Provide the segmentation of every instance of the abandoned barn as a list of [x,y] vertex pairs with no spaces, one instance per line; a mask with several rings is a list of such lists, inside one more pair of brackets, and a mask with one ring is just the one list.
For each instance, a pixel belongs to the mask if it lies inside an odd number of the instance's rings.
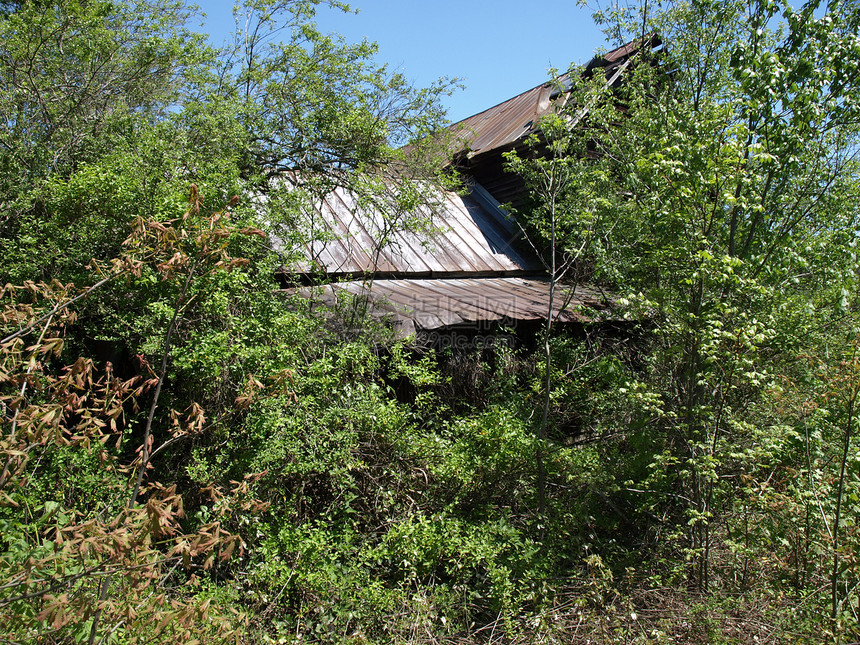
[[[360,203],[345,189],[334,189],[314,204],[313,218],[324,233],[306,244],[303,263],[289,271],[293,275],[317,276],[304,282],[317,285],[302,291],[330,304],[344,297],[358,299],[368,304],[377,319],[384,320],[400,336],[437,336],[459,330],[463,332],[534,325],[552,315],[553,323],[581,323],[607,316],[609,309],[605,295],[586,285],[560,285],[550,309],[550,279],[546,266],[524,237],[520,226],[499,204],[517,202],[525,189],[522,179],[505,171],[503,154],[524,147],[526,139],[537,131],[541,118],[564,106],[570,85],[564,78],[542,84],[449,127],[448,133],[455,144],[450,160],[460,174],[468,193],[443,192],[435,196],[425,214],[430,226],[418,231],[385,212],[385,202]],[[638,50],[634,44],[628,44],[593,59],[579,71],[584,75],[602,74],[608,86],[616,85]]]

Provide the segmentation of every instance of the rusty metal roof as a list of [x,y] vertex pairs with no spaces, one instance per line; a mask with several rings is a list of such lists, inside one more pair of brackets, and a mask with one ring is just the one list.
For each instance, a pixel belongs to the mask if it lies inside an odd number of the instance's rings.
[[[506,185],[499,152],[517,145],[534,130],[541,117],[566,100],[571,84],[564,76],[556,83],[545,83],[451,126],[462,170],[467,166],[475,182],[470,195],[427,192],[434,205],[424,210],[414,222],[412,215],[399,215],[396,202],[385,197],[361,202],[345,189],[335,189],[319,200],[309,212],[309,229],[318,232],[304,247],[305,260],[294,271],[307,274],[324,272],[331,283],[298,290],[310,300],[336,306],[344,300],[367,298],[372,315],[391,324],[400,336],[442,329],[493,323],[545,320],[548,315],[560,322],[587,322],[595,319],[594,312],[609,312],[603,298],[592,288],[559,286],[550,315],[550,284],[543,265],[535,254],[519,245],[519,228],[511,222],[496,200],[517,194],[518,184]],[[609,86],[616,82],[641,44],[629,43],[591,61],[580,73],[584,74],[603,73]],[[659,46],[657,38],[649,36],[648,46]],[[362,276],[373,276],[373,280],[356,280]]]
[[540,118],[548,113],[551,104],[550,99],[553,88],[550,84],[545,83],[520,94],[502,103],[454,124],[451,129],[457,131],[462,146],[469,154],[473,155],[503,147],[521,139],[533,131],[533,126]]
[[[419,332],[459,326],[474,326],[484,322],[500,322],[514,325],[517,321],[546,319],[549,308],[550,284],[548,278],[509,277],[504,278],[430,279],[402,279],[344,282],[302,289],[302,293],[310,298],[317,298],[328,306],[338,303],[338,294],[350,294],[355,297],[368,297],[374,317],[389,322],[400,336],[407,336]],[[594,311],[608,311],[600,293],[590,288],[581,286],[574,288],[558,284],[554,299],[553,316],[557,322],[587,322],[593,320],[593,316],[583,313],[579,308],[585,306]]]
[[[416,214],[397,215],[395,206],[387,207],[384,199],[364,204],[344,189],[336,189],[317,202],[310,217],[316,230],[315,238],[307,243],[304,255],[308,259],[297,268],[298,273],[323,272],[330,276],[356,276],[369,273],[389,277],[416,277],[514,275],[541,271],[544,267],[535,255],[517,247],[518,229],[499,207],[475,194],[464,196],[451,192],[435,194],[435,204]],[[413,221],[417,215],[420,222]]]
[[[539,120],[565,101],[566,94],[558,88],[570,88],[569,76],[565,74],[553,83],[544,83],[497,105],[451,125],[448,130],[454,133],[454,142],[469,158],[516,144],[534,131]],[[616,71],[629,60],[630,56],[641,48],[642,41],[638,40],[621,46],[601,56],[596,56],[582,68],[582,74],[589,74],[598,68],[606,71],[608,84],[614,83],[617,77]],[[660,40],[650,35],[645,41],[649,47],[657,46]]]

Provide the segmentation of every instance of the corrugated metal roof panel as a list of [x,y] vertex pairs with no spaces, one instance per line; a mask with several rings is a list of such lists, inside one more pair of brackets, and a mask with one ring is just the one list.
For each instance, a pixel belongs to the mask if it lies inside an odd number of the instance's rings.
[[315,239],[307,244],[304,254],[309,260],[293,270],[304,272],[321,270],[330,275],[353,275],[369,273],[386,276],[512,275],[542,270],[542,265],[537,257],[516,248],[517,237],[501,210],[472,197],[449,192],[437,196],[437,204],[425,214],[432,230],[428,233],[416,233],[402,222],[391,221],[397,217],[387,212],[384,200],[371,205],[361,205],[345,189],[336,189],[316,204],[314,216],[316,231]]
[[547,112],[550,105],[551,85],[542,84],[489,109],[461,121],[450,127],[456,133],[455,137],[462,142],[461,147],[471,154],[478,154],[485,151],[503,147],[520,139],[527,135],[536,121]]
[[[430,331],[444,327],[460,325],[477,325],[487,322],[507,322],[513,324],[517,321],[546,319],[549,308],[550,284],[547,279],[537,278],[509,277],[503,278],[429,279],[351,281],[301,289],[302,293],[309,297],[318,297],[329,305],[337,300],[336,295],[340,290],[361,297],[367,297],[376,317],[388,319],[404,337],[415,331]],[[553,317],[560,322],[587,322],[593,320],[577,309],[583,305],[598,311],[607,311],[607,307],[598,293],[587,287],[558,285],[554,298]]]
[[[490,108],[451,125],[448,130],[453,133],[457,148],[472,157],[515,144],[534,131],[535,124],[554,109],[557,101],[566,101],[566,92],[559,93],[553,83],[544,83]],[[641,46],[643,41],[637,40],[621,46],[601,56],[596,56],[582,68],[583,73],[590,73],[593,69],[604,68],[610,75],[612,70],[636,52]],[[656,46],[660,40],[653,36],[644,41],[649,46]],[[557,81],[569,90],[570,85],[565,74]]]

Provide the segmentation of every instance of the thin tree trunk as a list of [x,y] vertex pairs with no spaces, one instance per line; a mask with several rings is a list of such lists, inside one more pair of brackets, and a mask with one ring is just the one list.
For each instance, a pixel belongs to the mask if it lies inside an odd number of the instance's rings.
[[551,353],[550,338],[552,323],[556,282],[556,208],[553,177],[550,177],[550,192],[552,199],[550,208],[551,226],[551,262],[549,302],[544,337],[545,372],[543,406],[541,421],[538,431],[538,440],[539,444],[536,452],[538,497],[538,508],[540,516],[544,516],[546,505],[546,473],[544,459],[544,444],[547,434],[548,416],[551,403]]
[[[836,506],[832,538],[833,561],[831,579],[831,587],[832,617],[835,622],[837,618],[839,604],[838,599],[838,573],[839,559],[838,555],[839,539],[839,528],[841,516],[846,467],[851,437],[855,404],[858,393],[857,383],[852,383],[848,401],[847,414],[840,466],[840,473],[837,494]],[[848,369],[854,371],[856,363],[857,347],[855,344]]]

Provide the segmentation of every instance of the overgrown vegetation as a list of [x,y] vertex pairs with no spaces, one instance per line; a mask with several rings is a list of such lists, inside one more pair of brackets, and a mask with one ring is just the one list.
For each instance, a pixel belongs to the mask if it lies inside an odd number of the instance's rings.
[[371,320],[343,324],[276,287],[275,270],[294,267],[316,232],[308,215],[315,196],[339,184],[390,214],[383,227],[418,226],[423,186],[445,184],[440,99],[449,85],[417,90],[372,62],[373,45],[346,43],[315,28],[314,11],[344,6],[312,1],[246,0],[235,47],[217,52],[184,26],[190,10],[171,0],[0,3],[0,283],[0,641],[13,643],[558,642],[641,643],[688,642],[854,643],[860,633],[858,394],[860,390],[857,277],[860,8],[854,3],[696,2],[608,9],[597,15],[618,42],[660,34],[662,49],[641,48],[619,89],[575,76],[565,110],[544,124],[537,155],[509,160],[533,190],[530,207],[519,214],[557,277],[597,283],[618,295],[628,324],[571,336],[549,326],[534,345],[435,354],[394,338]]

